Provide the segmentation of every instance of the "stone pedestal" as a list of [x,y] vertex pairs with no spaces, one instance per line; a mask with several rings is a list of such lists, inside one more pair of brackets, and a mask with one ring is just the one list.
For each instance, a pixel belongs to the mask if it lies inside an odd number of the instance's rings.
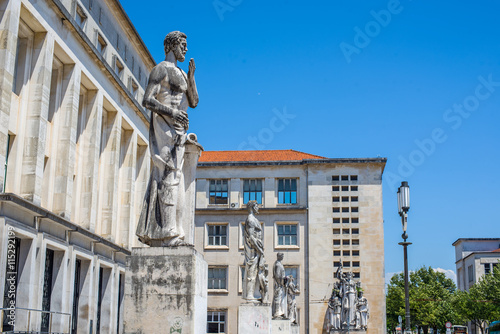
[[181,246],[179,247],[167,247],[133,248],[131,256],[127,257],[127,269],[125,277],[124,314],[124,334],[130,334],[146,333],[151,334],[176,333],[205,333],[207,317],[207,280],[208,268],[203,256],[192,247]]
[[243,304],[239,306],[238,315],[238,334],[271,334],[271,325],[272,313],[271,306],[268,304],[259,305],[247,304]]
[[291,324],[290,320],[284,319],[275,319],[271,321],[272,325],[272,329],[271,333],[274,334],[280,333],[281,334],[299,334],[300,327],[296,324]]

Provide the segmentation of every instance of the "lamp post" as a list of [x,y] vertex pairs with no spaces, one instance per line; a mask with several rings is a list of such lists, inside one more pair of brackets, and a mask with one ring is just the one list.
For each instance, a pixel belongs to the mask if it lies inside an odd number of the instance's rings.
[[407,253],[407,246],[413,244],[406,241],[408,237],[406,230],[407,228],[407,214],[410,208],[410,201],[409,186],[407,181],[403,181],[398,189],[397,193],[398,197],[398,210],[400,217],[401,215],[403,232],[402,237],[404,241],[399,243],[399,245],[402,245],[404,249],[404,273],[405,295],[405,333],[411,333],[410,317],[409,294],[408,264]]

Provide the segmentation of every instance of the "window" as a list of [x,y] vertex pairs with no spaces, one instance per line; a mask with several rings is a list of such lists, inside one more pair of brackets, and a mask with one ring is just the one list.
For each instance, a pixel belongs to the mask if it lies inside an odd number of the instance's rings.
[[355,274],[353,276],[354,278],[358,278],[359,280],[360,276],[360,274],[361,273],[357,272],[352,273]]
[[296,266],[285,266],[285,275],[287,276],[291,275],[294,277],[295,285],[297,285],[299,284],[298,279],[298,267]]
[[333,177],[332,175],[332,181],[339,181],[339,176],[338,175],[334,175]]
[[344,196],[343,198],[342,196],[342,202],[349,202],[349,197],[348,196]]
[[81,7],[78,4],[76,11],[75,19],[78,26],[83,30],[85,27],[86,22],[87,20],[87,16]]
[[353,191],[358,191],[358,186],[351,186],[350,190]]
[[339,191],[340,187],[339,189],[339,186],[332,186],[332,191]]
[[355,261],[353,262],[352,263],[353,267],[359,267],[360,266],[360,262],[359,261]]
[[207,227],[208,241],[208,245],[211,246],[226,246],[227,244],[227,225],[221,225],[209,224]]
[[357,228],[353,228],[351,231],[352,234],[359,234],[359,229]]
[[340,218],[333,218],[333,223],[335,224],[339,224],[340,222]]
[[340,229],[333,229],[333,234],[340,234]]
[[208,268],[208,289],[215,289],[222,290],[226,289],[226,278],[227,268],[216,267],[214,268]]
[[342,175],[341,178],[342,181],[348,181],[349,180],[349,176],[347,175]]
[[473,280],[473,266],[471,265],[469,266],[468,267],[468,282],[473,282],[474,278]]
[[332,196],[332,201],[335,202],[339,202],[340,201],[340,197],[336,196],[334,196],[333,198]]
[[356,175],[351,175],[350,178],[351,181],[357,181],[358,180],[358,176]]
[[101,55],[105,55],[104,54],[107,44],[103,37],[98,33],[97,36],[97,44],[96,46],[98,51]]
[[359,223],[359,218],[355,217],[354,216],[351,220],[352,223]]
[[343,267],[349,268],[351,264],[350,261],[344,261],[343,263]]
[[342,186],[342,191],[349,191],[349,186]]
[[354,213],[359,212],[359,208],[357,207],[352,207],[351,210],[351,212],[356,212]]
[[349,212],[349,207],[343,207],[342,210],[342,212],[346,213],[344,212]]
[[226,312],[222,311],[208,311],[207,314],[207,333],[225,333],[225,327]]
[[278,203],[281,204],[296,204],[297,202],[297,179],[278,179]]
[[279,224],[277,225],[278,237],[278,245],[282,246],[283,245],[297,245],[297,224]]
[[130,77],[129,90],[133,97],[137,99],[138,87],[139,89],[138,85],[132,77]]
[[350,256],[350,251],[348,250],[344,250],[343,252],[343,256]]
[[347,240],[342,240],[342,244],[345,245],[349,245],[350,244],[350,240],[346,239]]
[[489,274],[491,272],[490,263],[485,263],[484,266],[484,270],[485,274]]
[[210,180],[209,193],[209,204],[228,204],[228,180],[223,179],[225,180]]
[[335,263],[334,261],[334,267],[340,267],[341,263],[340,261],[336,261]]
[[336,213],[340,212],[340,208],[338,207],[334,207],[333,210],[334,213]]
[[257,203],[262,204],[262,180],[254,179],[246,179],[245,181],[244,179],[243,190],[243,199],[244,203],[248,203],[248,201],[253,200],[257,201]]
[[349,218],[342,218],[342,223],[345,224],[349,223]]
[[351,198],[351,202],[358,202],[358,197],[356,196],[352,197]]
[[343,229],[342,232],[342,234],[347,235],[351,234],[350,233],[350,230],[348,229]]
[[359,250],[353,250],[352,253],[353,256],[359,256]]
[[123,74],[124,66],[120,60],[119,61],[118,56],[115,55],[114,60],[115,58],[114,70],[118,77],[122,80],[123,80]]
[[359,245],[359,239],[353,239],[352,241],[352,245]]
[[340,244],[340,240],[333,240],[333,245],[335,246],[339,246]]
[[334,250],[334,256],[340,256],[341,254],[340,250]]

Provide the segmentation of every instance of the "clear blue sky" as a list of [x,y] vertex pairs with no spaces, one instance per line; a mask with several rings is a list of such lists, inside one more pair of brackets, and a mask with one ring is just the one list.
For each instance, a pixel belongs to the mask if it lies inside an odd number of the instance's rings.
[[[190,111],[190,130],[196,133],[206,150],[233,150],[255,146],[261,149],[293,149],[328,157],[388,157],[384,178],[384,201],[386,274],[402,270],[401,223],[397,214],[396,189],[401,181],[408,180],[411,188],[411,207],[409,215],[409,264],[411,270],[423,265],[455,270],[453,241],[461,237],[500,237],[500,218],[495,209],[499,207],[500,123],[500,3],[494,0],[474,1],[431,1],[427,0],[373,1],[217,0],[187,1],[155,0],[145,1],[121,0],[122,4],[157,62],[163,60],[163,37],[171,30],[181,30],[188,35],[188,58],[194,58],[197,66],[196,76],[200,99],[199,107]],[[271,123],[277,111],[292,115],[283,123]],[[249,137],[257,138],[253,144],[249,144]],[[180,65],[187,71],[187,62]]]

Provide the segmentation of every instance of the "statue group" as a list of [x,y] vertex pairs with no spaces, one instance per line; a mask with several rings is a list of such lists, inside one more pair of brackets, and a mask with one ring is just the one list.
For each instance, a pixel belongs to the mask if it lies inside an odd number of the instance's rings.
[[[243,289],[243,298],[248,301],[258,301],[262,304],[268,304],[269,292],[268,266],[265,262],[263,242],[262,227],[255,215],[258,214],[258,204],[255,200],[247,202],[248,216],[245,222],[244,235],[245,265],[245,271]],[[293,275],[286,276],[284,267],[281,262],[284,257],[284,253],[278,253],[276,262],[273,267],[274,291],[272,303],[272,311],[273,319],[289,319],[293,324],[297,324],[298,319],[297,308],[295,297],[299,292],[299,287],[295,284]],[[255,298],[255,288],[259,286],[260,298]]]
[[367,299],[363,296],[363,292],[361,288],[361,282],[354,281],[352,272],[343,272],[341,265],[336,272],[336,276],[339,281],[335,282],[331,296],[328,303],[328,308],[325,317],[323,329],[323,334],[328,334],[334,332],[352,329],[363,330],[367,330],[367,323],[369,316],[369,312]]

